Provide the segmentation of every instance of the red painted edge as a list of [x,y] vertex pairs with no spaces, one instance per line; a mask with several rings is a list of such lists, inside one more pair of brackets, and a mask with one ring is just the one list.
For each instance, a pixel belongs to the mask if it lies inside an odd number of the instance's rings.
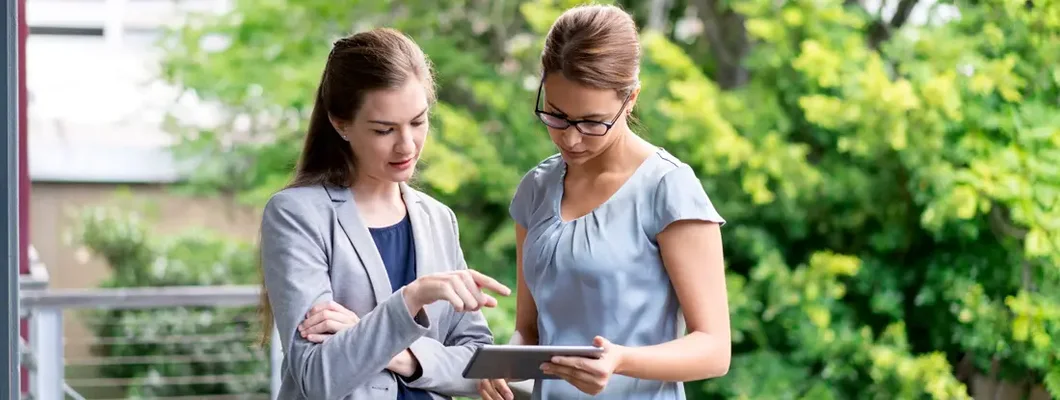
[[[18,120],[19,190],[18,208],[19,216],[19,224],[20,274],[29,274],[30,225],[29,221],[30,193],[30,183],[28,163],[28,94],[26,76],[26,46],[29,30],[26,20],[26,0],[18,0],[17,7],[17,25],[19,29],[18,60],[18,93],[19,99],[18,110],[19,122]],[[27,393],[29,385],[29,374],[25,367],[20,370],[20,385],[22,393]],[[29,328],[27,319],[20,319],[20,326],[21,336],[28,341]]]

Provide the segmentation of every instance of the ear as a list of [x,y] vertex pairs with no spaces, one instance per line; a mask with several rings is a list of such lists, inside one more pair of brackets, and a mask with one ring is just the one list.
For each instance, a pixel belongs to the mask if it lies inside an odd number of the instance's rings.
[[639,94],[641,90],[639,83],[633,90],[630,95],[629,100],[627,106],[627,114],[631,114],[634,108],[639,97]]
[[328,117],[329,121],[333,127],[335,131],[339,134],[342,139],[348,141],[346,130],[348,124],[344,121],[336,118],[329,114]]

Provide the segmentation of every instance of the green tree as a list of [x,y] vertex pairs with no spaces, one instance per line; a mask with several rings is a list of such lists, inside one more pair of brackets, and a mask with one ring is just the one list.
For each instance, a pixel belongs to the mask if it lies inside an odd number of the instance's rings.
[[[642,122],[639,132],[693,165],[718,208],[730,222],[724,231],[735,345],[732,369],[728,377],[687,385],[697,398],[967,398],[969,381],[996,380],[1060,393],[1060,239],[1060,3],[1015,1],[897,2],[892,17],[845,0],[782,2],[770,1],[654,0],[626,5],[647,28],[644,34],[643,92],[636,115]],[[470,266],[514,282],[514,233],[506,209],[515,185],[526,170],[554,150],[532,113],[538,57],[546,27],[573,1],[337,2],[318,0],[237,0],[231,14],[196,17],[166,38],[164,78],[223,110],[228,122],[207,126],[174,117],[171,127],[180,139],[175,152],[205,162],[186,186],[195,193],[231,193],[256,206],[288,181],[330,42],[351,30],[386,24],[411,34],[432,58],[438,74],[440,102],[432,114],[432,134],[416,184],[457,210]],[[490,317],[499,334],[511,333],[511,301]],[[926,24],[909,24],[918,6],[930,16]],[[698,25],[703,33],[688,35],[687,29]],[[942,18],[957,9],[960,18]]]

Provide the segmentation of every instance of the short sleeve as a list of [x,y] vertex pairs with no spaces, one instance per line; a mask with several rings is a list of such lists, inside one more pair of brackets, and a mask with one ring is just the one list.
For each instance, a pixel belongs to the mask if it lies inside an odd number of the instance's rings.
[[529,228],[530,224],[530,218],[537,203],[537,178],[538,172],[536,168],[529,171],[522,179],[516,189],[509,207],[509,213],[516,222],[525,228]]
[[726,222],[717,211],[713,205],[692,169],[686,163],[664,174],[657,187],[654,198],[654,224],[652,236],[657,235],[673,222],[683,220],[701,220],[722,224]]

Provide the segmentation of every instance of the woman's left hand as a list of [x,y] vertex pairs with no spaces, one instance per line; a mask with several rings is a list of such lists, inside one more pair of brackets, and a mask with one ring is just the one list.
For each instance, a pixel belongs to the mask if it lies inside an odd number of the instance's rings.
[[583,392],[590,395],[596,395],[602,392],[608,383],[610,378],[620,363],[624,348],[613,344],[606,339],[598,336],[594,338],[593,345],[604,349],[603,355],[598,359],[583,357],[558,356],[541,366],[542,372],[562,378]]
[[305,319],[298,327],[301,336],[314,343],[321,343],[326,339],[336,333],[353,326],[359,322],[359,318],[356,314],[334,301],[314,305],[307,314]]

